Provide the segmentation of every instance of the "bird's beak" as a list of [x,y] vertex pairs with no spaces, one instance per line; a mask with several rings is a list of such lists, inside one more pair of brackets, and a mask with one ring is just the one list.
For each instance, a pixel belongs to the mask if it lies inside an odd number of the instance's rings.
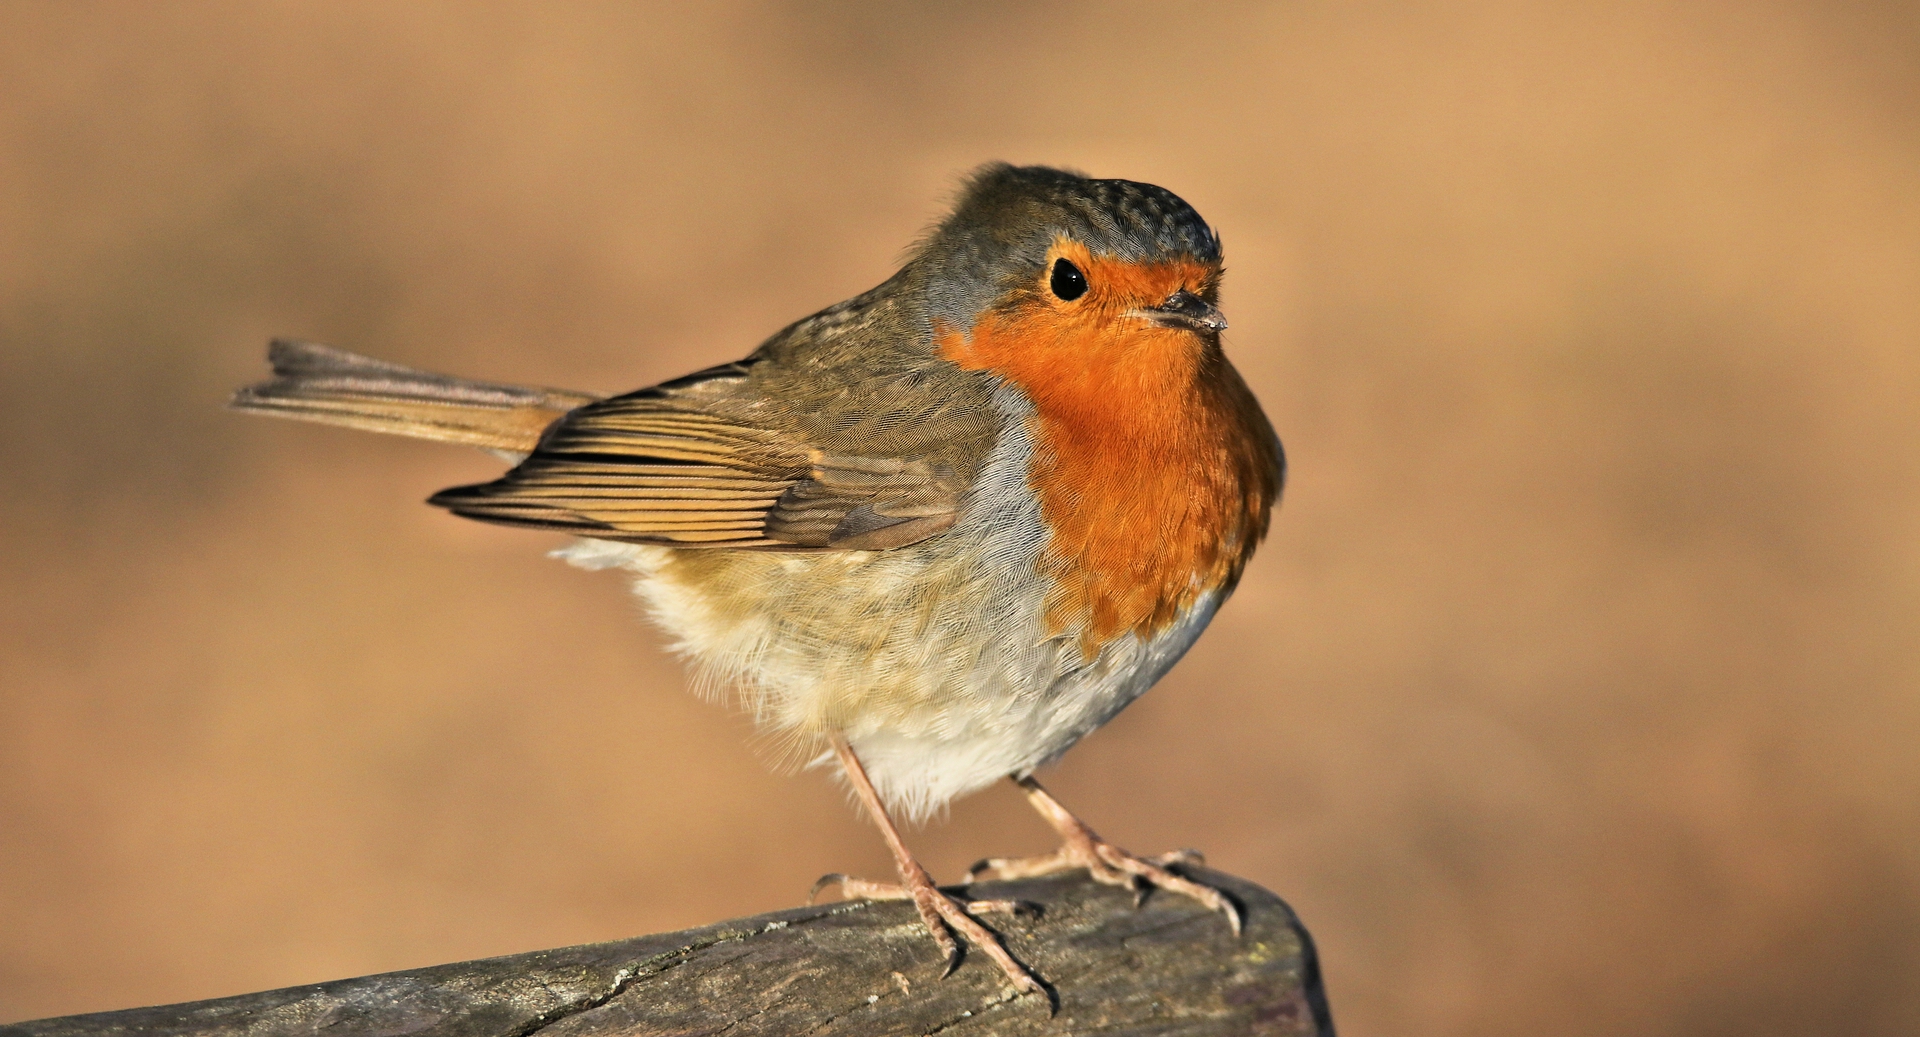
[[1182,290],[1174,292],[1164,303],[1154,307],[1131,311],[1131,315],[1152,321],[1163,326],[1206,332],[1217,332],[1227,329],[1228,323],[1219,309],[1193,293]]

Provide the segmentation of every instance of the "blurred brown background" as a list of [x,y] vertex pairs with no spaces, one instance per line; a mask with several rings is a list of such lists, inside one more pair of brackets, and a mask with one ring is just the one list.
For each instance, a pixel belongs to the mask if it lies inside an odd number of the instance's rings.
[[[223,413],[226,392],[262,375],[265,339],[293,333],[420,366],[498,379],[620,391],[743,354],[785,322],[877,283],[971,165],[993,158],[1054,162],[1170,186],[1224,230],[1231,350],[1290,446],[1294,475],[1273,538],[1209,636],[1158,690],[1070,755],[1051,782],[1103,832],[1141,851],[1191,844],[1289,898],[1319,937],[1337,1020],[1346,1034],[1908,1034],[1920,1029],[1920,350],[1920,13],[1903,4],[972,5],[960,12],[886,5],[12,4],[0,11],[0,1020],[174,1001],[672,928],[795,904],[823,871],[887,873],[883,846],[823,776],[768,774],[740,717],[696,700],[617,580],[543,559],[555,539],[458,521],[421,505],[427,493],[498,469],[484,454]],[[983,854],[1043,850],[1048,835],[1008,789],[990,790],[912,838],[944,878]]]

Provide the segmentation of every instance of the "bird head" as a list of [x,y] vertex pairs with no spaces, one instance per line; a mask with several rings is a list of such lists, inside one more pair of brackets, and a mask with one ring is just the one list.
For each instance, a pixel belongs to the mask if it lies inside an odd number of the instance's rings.
[[993,369],[1027,384],[1036,365],[1051,367],[1054,373],[1097,367],[1153,377],[1155,367],[1182,368],[1218,348],[1218,334],[1228,326],[1217,304],[1222,264],[1220,238],[1190,205],[1163,187],[1119,179],[1094,179],[1058,169],[994,164],[973,173],[952,212],[920,245],[913,263],[920,268],[938,348],[961,366]]

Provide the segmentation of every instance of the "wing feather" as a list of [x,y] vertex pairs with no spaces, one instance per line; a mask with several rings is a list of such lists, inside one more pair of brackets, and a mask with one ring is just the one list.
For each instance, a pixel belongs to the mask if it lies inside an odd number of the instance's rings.
[[430,502],[474,519],[565,532],[597,539],[676,546],[774,550],[887,549],[915,542],[951,526],[972,473],[938,457],[983,455],[992,426],[978,421],[956,436],[952,400],[935,395],[932,404],[912,406],[926,395],[897,382],[857,388],[869,407],[900,412],[878,415],[851,408],[852,416],[798,415],[776,407],[780,396],[754,384],[754,360],[714,368],[578,408],[546,430],[535,452],[498,481],[444,490]]

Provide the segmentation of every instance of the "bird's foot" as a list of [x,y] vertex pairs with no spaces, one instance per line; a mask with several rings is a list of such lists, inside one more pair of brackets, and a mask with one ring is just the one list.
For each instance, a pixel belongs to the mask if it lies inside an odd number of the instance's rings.
[[1135,856],[1111,843],[1074,818],[1072,824],[1055,824],[1065,841],[1054,853],[1038,856],[991,856],[968,869],[966,880],[975,882],[990,873],[1003,880],[1030,878],[1085,868],[1094,881],[1131,889],[1135,906],[1145,899],[1148,889],[1159,889],[1187,896],[1225,915],[1234,935],[1240,935],[1240,907],[1219,890],[1168,870],[1178,864],[1204,864],[1206,858],[1190,848],[1154,856]]
[[1010,955],[997,935],[971,917],[983,913],[1017,913],[1027,906],[1015,900],[959,900],[936,887],[923,869],[906,876],[906,883],[886,883],[829,873],[816,882],[808,898],[809,905],[827,888],[836,887],[847,898],[886,900],[911,900],[946,962],[942,977],[952,973],[960,961],[960,948],[954,937],[956,933],[988,956],[1016,987],[1024,992],[1046,994],[1036,977]]
[[[809,905],[815,903],[821,893],[830,888],[837,888],[845,899],[894,900],[913,899],[914,894],[903,884],[880,882],[833,873],[821,877],[812,887],[807,901]],[[1033,904],[1011,899],[987,900],[956,900],[967,912],[977,915],[992,913],[1018,914],[1032,910]]]

